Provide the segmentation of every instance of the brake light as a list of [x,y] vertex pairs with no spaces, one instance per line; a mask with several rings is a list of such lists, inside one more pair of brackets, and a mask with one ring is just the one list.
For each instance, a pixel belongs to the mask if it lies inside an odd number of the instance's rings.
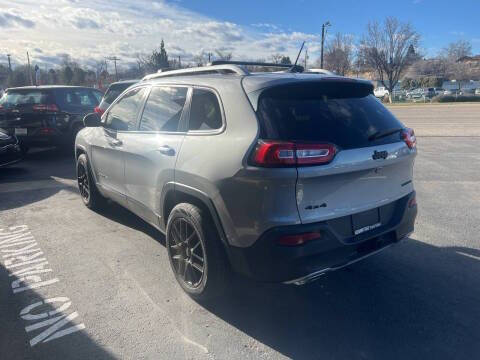
[[415,195],[409,200],[408,204],[408,207],[411,208],[417,205],[416,196]]
[[307,233],[283,236],[277,239],[277,243],[281,245],[288,246],[297,246],[302,245],[310,241],[317,239],[321,237],[321,234],[317,232],[310,232],[312,233]]
[[407,128],[401,132],[403,133],[401,134],[402,138],[410,149],[412,149],[416,147],[416,137],[413,129],[409,128]]
[[53,135],[55,132],[55,130],[51,128],[41,128],[39,131],[40,135]]
[[103,115],[104,111],[105,110],[103,110],[99,107],[98,106],[94,108],[94,112],[100,115]]
[[54,112],[58,112],[59,110],[58,106],[55,104],[37,104],[33,105],[33,110],[36,111],[43,111]]
[[290,142],[273,141],[259,140],[253,155],[253,161],[255,165],[265,167],[278,167],[287,166],[310,165],[317,165],[329,163],[334,157],[337,151],[335,145],[331,144],[314,144]]

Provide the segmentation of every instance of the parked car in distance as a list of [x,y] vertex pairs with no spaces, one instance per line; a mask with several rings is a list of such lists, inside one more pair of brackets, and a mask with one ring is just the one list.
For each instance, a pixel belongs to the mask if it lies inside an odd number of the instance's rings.
[[102,115],[105,111],[116,98],[125,90],[132,85],[138,82],[140,80],[124,80],[126,81],[121,81],[110,84],[102,98],[100,104],[93,110],[98,114]]
[[389,95],[389,90],[384,87],[377,87],[374,91],[374,93],[375,97],[380,98],[384,98],[384,97]]
[[23,153],[18,142],[18,140],[14,135],[10,135],[4,130],[0,129],[0,167],[2,167],[13,164],[20,161],[23,157]]
[[0,101],[0,126],[10,134],[14,134],[18,138],[23,149],[27,149],[31,146],[64,146],[73,147],[74,140],[77,133],[83,126],[83,117],[88,113],[92,112],[99,103],[102,96],[101,92],[93,88],[70,86],[27,86],[29,87],[8,88]]
[[442,88],[434,88],[434,90],[435,96],[442,95],[443,95],[445,90]]
[[210,66],[172,71],[148,76],[120,95],[101,117],[94,112],[83,119],[86,127],[79,132],[75,143],[78,185],[81,198],[87,207],[101,209],[105,198],[111,199],[132,211],[166,235],[166,248],[171,267],[180,286],[193,298],[203,299],[219,295],[224,291],[230,269],[258,280],[300,285],[316,279],[324,273],[341,268],[375,253],[405,238],[413,231],[417,208],[412,175],[417,142],[413,130],[407,128],[373,96],[373,85],[368,81],[327,75],[292,73],[250,73],[245,67],[223,61]]

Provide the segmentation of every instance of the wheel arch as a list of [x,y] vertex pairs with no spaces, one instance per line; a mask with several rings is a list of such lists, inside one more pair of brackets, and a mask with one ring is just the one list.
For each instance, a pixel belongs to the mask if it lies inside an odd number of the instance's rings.
[[208,195],[199,190],[186,185],[171,182],[165,185],[163,193],[162,192],[161,207],[162,214],[160,221],[161,222],[160,226],[165,230],[169,215],[173,208],[178,204],[184,202],[190,203],[197,206],[206,212],[210,217],[215,227],[224,246],[228,247],[229,244],[216,209],[212,201],[208,196]]

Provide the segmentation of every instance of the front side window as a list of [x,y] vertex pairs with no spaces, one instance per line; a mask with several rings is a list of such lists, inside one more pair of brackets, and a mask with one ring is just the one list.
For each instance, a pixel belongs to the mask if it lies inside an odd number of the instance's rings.
[[189,122],[189,131],[203,131],[219,129],[222,127],[222,116],[217,96],[211,91],[203,89],[193,89],[192,99]]
[[138,113],[142,104],[143,97],[145,93],[145,88],[136,88],[125,94],[110,110],[107,115],[105,125],[106,127],[114,130],[127,131],[132,131],[136,129],[136,121]]
[[140,131],[160,131],[173,132],[178,131],[180,120],[185,103],[188,90],[186,87],[153,87],[147,101],[141,118],[140,127]]

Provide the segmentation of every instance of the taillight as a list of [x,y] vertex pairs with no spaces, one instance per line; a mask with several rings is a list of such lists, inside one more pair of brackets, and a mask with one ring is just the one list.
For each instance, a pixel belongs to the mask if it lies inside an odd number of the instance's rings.
[[417,205],[416,196],[415,195],[409,200],[408,204],[408,207],[411,208]]
[[33,110],[36,111],[43,111],[54,112],[58,112],[59,110],[58,106],[55,104],[37,104],[33,105]]
[[317,232],[310,232],[312,233],[307,233],[281,236],[281,237],[277,239],[277,243],[281,245],[288,246],[297,246],[302,245],[308,242],[317,239],[321,238],[321,234]]
[[331,144],[314,144],[290,142],[259,140],[256,147],[252,158],[254,165],[265,167],[299,166],[306,165],[317,165],[329,163],[334,157],[337,151],[335,145]]
[[401,132],[403,133],[401,134],[402,138],[410,149],[412,149],[416,147],[416,137],[413,129],[409,128],[407,128]]
[[98,106],[94,108],[94,112],[100,115],[103,115],[104,111],[105,110],[103,110],[99,107]]
[[41,135],[51,135],[55,134],[55,130],[51,128],[40,128],[39,133]]

